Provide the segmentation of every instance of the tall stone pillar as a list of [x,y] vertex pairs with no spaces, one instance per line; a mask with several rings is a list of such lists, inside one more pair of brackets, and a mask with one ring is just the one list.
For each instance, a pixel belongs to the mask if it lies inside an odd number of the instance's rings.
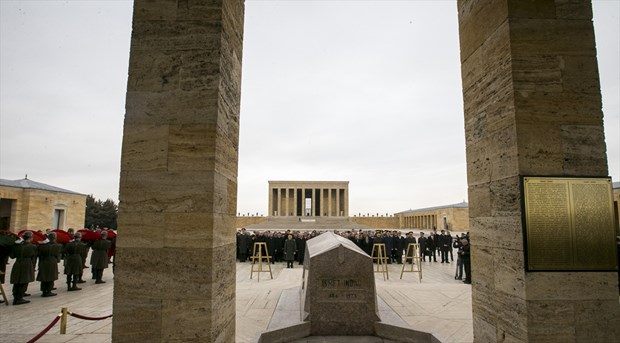
[[281,189],[282,188],[278,187],[276,192],[277,196],[277,214],[278,216],[282,216],[282,198]]
[[333,215],[332,212],[333,212],[332,209],[332,190],[330,187],[328,190],[328,216],[332,216]]
[[320,192],[319,196],[320,202],[320,216],[323,217],[324,215],[324,188],[320,188]]
[[336,216],[340,216],[341,215],[340,200],[340,189],[336,189]]
[[301,200],[302,208],[302,217],[305,217],[306,215],[306,205],[305,198],[306,200],[305,193],[306,188],[302,188],[301,194],[302,196],[302,202]]
[[236,211],[239,117],[244,6],[243,0],[198,0],[187,2],[135,0],[121,164],[119,222],[122,231],[117,240],[113,311],[112,342],[235,342],[235,235],[234,224]]
[[289,188],[285,188],[285,209],[286,211],[285,216],[289,216],[290,214],[290,203],[289,194],[290,190]]
[[274,213],[274,207],[273,200],[274,202],[273,195],[273,188],[271,187],[269,187],[269,191],[268,207],[269,207],[268,212],[268,216],[272,216]]
[[343,214],[348,217],[349,215],[349,191],[348,186],[346,189],[345,187],[344,196],[345,197],[344,204],[345,208],[344,209],[345,213]]
[[298,189],[296,188],[294,189],[293,198],[293,206],[294,210],[293,215],[296,216],[297,216],[297,210],[298,212],[297,203],[297,197]]
[[316,195],[315,190],[313,187],[311,190],[311,216],[314,216],[316,212],[316,207],[315,209],[316,203]]
[[465,120],[473,282],[472,287],[474,340],[479,342],[613,342],[620,337],[620,310],[618,302],[617,274],[613,272],[525,272],[520,176],[577,176],[604,177],[608,175],[601,105],[601,99],[590,1],[460,0],[458,6]]

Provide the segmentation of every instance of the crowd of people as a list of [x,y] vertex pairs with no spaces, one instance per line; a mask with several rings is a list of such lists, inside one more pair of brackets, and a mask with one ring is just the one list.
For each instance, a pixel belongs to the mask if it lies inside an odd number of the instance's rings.
[[[453,263],[456,250],[457,264],[454,278],[467,284],[471,284],[471,272],[469,238],[468,232],[454,238],[447,230],[430,231],[427,237],[422,231],[416,239],[412,230],[404,235],[399,230],[355,230],[343,231],[333,230],[337,234],[350,240],[370,256],[377,257],[377,251],[373,251],[374,244],[385,243],[386,257],[386,263],[391,264],[413,263],[413,250],[407,251],[410,243],[418,244],[417,257],[423,261],[436,262],[440,259],[440,263]],[[303,264],[306,242],[322,233],[322,231],[262,231],[250,232],[243,228],[237,231],[237,259],[243,263],[256,253],[255,243],[264,242],[268,250],[261,252],[262,256],[271,255],[271,263],[287,261],[287,268],[292,268],[294,261]]]
[[89,268],[86,264],[88,254],[91,249],[90,259],[90,268],[95,285],[105,283],[103,279],[103,272],[108,266],[114,253],[115,238],[108,239],[108,230],[106,228],[94,230],[96,239],[84,241],[81,232],[76,232],[72,229],[66,230],[71,239],[63,244],[57,243],[57,234],[48,229],[45,235],[45,239],[34,244],[33,240],[35,233],[31,231],[24,231],[14,244],[0,246],[0,283],[5,283],[6,269],[9,258],[15,259],[10,274],[10,281],[12,285],[13,305],[27,304],[31,301],[25,299],[32,294],[27,293],[29,284],[35,281],[40,281],[41,297],[50,297],[58,295],[52,291],[57,289],[54,284],[60,277],[59,263],[63,261],[64,273],[66,279],[67,291],[78,291],[82,289],[78,285],[86,282],[83,278],[84,269]]

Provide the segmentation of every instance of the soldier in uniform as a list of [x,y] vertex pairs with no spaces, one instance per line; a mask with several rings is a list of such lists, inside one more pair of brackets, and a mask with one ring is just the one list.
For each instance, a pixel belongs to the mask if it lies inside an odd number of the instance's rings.
[[68,291],[76,291],[82,289],[77,287],[77,283],[78,283],[83,271],[82,251],[85,245],[80,241],[81,237],[81,233],[74,233],[74,239],[65,246],[65,265],[64,274],[66,275],[66,279]]
[[29,283],[34,281],[34,260],[37,254],[37,247],[31,243],[33,235],[31,231],[26,231],[23,235],[23,241],[13,247],[10,257],[16,259],[11,272],[10,283],[13,284],[13,296],[14,298],[13,305],[17,305],[29,303],[30,301],[23,299],[25,295]]
[[82,241],[81,237],[81,233],[77,232],[76,232],[73,240],[79,247],[80,257],[81,255],[82,266],[79,272],[78,277],[77,284],[84,283],[87,282],[83,280],[83,272],[84,266],[86,262],[86,256],[88,253],[88,245]]
[[56,294],[51,291],[54,287],[54,281],[58,279],[58,264],[60,261],[60,257],[62,249],[61,245],[56,243],[56,235],[53,231],[47,234],[47,244],[40,244],[38,247],[38,272],[36,280],[41,282],[42,297],[47,297],[56,296]]
[[101,239],[95,241],[92,246],[93,251],[92,251],[90,263],[93,274],[96,280],[95,283],[97,284],[106,283],[102,279],[104,269],[108,268],[108,257],[107,253],[112,243],[107,239],[107,233],[105,230],[101,232]]

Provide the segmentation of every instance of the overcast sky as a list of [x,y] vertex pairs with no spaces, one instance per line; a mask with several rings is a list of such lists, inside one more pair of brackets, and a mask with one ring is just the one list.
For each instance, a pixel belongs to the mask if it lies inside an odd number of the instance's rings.
[[[350,214],[361,213],[392,213],[408,209],[456,203],[467,199],[466,169],[456,3],[452,1],[247,1],[245,15],[238,201],[238,212],[267,214],[268,180],[327,180],[350,181]],[[132,1],[0,1],[0,178],[15,180],[27,174],[30,179],[102,198],[117,199],[132,12]],[[594,1],[594,14],[610,174],[615,181],[620,180],[620,53],[620,1]]]

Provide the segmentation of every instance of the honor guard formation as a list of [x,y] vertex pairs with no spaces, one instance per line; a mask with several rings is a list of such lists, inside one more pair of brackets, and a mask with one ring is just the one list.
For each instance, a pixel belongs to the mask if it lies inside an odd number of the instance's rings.
[[0,230],[0,284],[5,282],[6,269],[9,258],[15,259],[10,274],[10,281],[12,285],[13,305],[20,305],[29,303],[28,287],[31,282],[40,281],[41,297],[52,297],[57,295],[55,283],[59,278],[60,270],[58,265],[62,262],[64,275],[66,279],[67,291],[78,291],[82,289],[78,285],[86,282],[83,278],[84,270],[89,268],[86,264],[88,254],[91,249],[90,259],[90,268],[95,285],[107,282],[102,279],[103,272],[111,262],[115,249],[116,232],[106,228],[93,230],[84,229],[76,232],[72,229],[65,230],[48,230],[44,233],[40,231],[22,230],[17,235],[8,231]]

